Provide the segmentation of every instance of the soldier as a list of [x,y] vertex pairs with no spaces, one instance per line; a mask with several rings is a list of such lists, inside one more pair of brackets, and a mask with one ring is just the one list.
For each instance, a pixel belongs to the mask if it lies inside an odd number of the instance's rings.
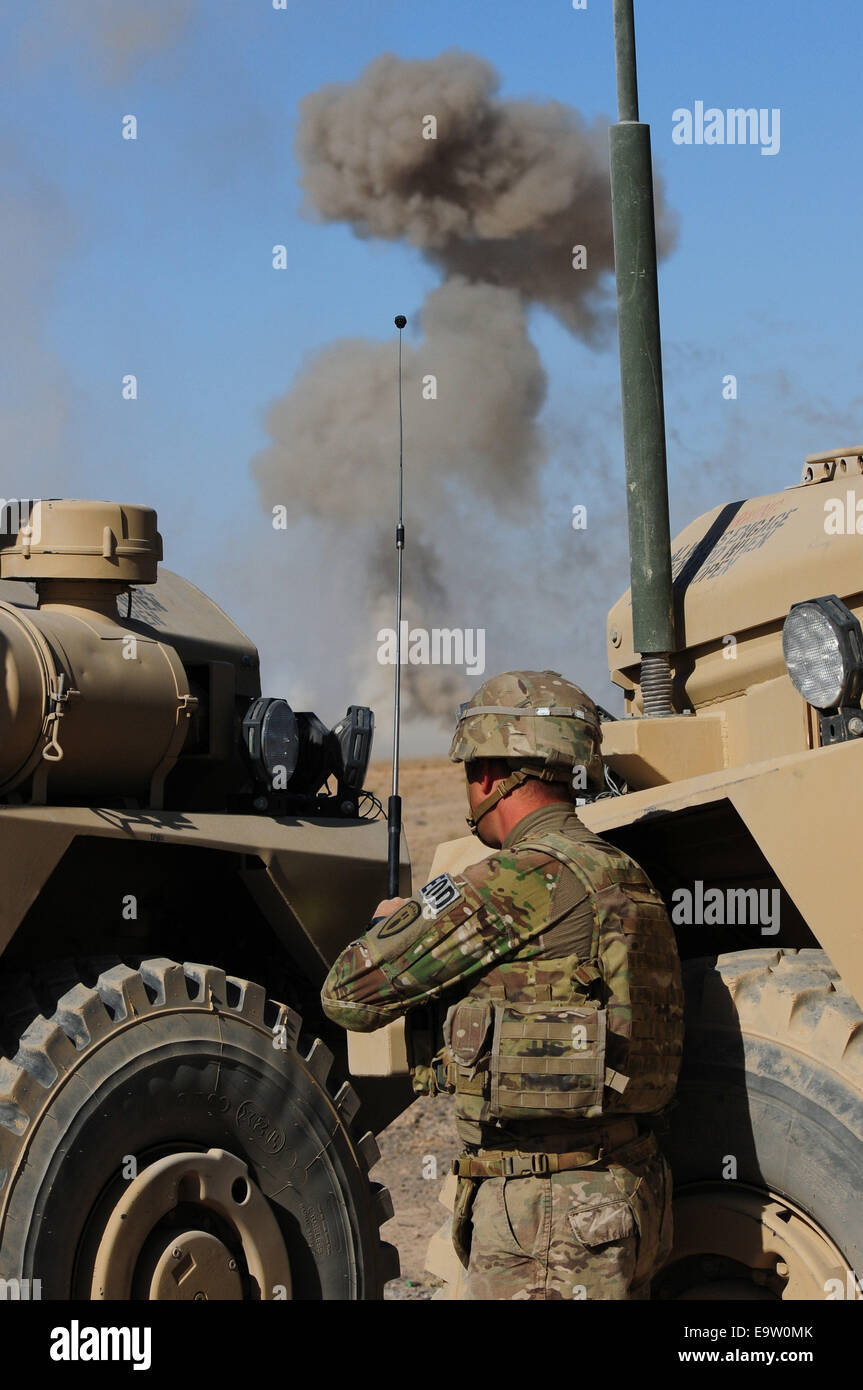
[[682,1051],[682,987],[674,936],[661,898],[632,858],[588,830],[575,812],[572,790],[600,791],[604,787],[599,713],[584,692],[553,671],[505,673],[491,679],[461,709],[449,757],[465,763],[471,831],[496,852],[458,875],[441,874],[411,898],[384,901],[365,936],[348,946],[330,970],[322,995],[327,1016],[351,1029],[372,1030],[433,1000],[443,1019],[442,1048],[429,1067],[415,1067],[415,1088],[454,1093],[457,1124],[466,1152],[453,1163],[459,1178],[453,1233],[470,1299],[649,1298],[651,1275],[671,1251],[670,1174],[647,1119],[670,1103]]

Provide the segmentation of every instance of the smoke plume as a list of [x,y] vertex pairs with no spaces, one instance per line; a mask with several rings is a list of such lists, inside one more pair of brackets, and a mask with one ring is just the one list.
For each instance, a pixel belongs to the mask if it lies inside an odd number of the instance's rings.
[[[423,337],[416,347],[406,341],[403,353],[404,424],[410,444],[409,486],[413,504],[443,506],[452,481],[468,488],[493,506],[511,509],[528,500],[544,448],[536,417],[545,395],[545,373],[528,335],[518,296],[511,291],[466,283],[458,276],[428,295],[422,314]],[[345,339],[318,353],[300,371],[290,391],[270,406],[264,420],[273,443],[254,460],[253,471],[267,506],[288,500],[305,514],[343,521],[380,513],[380,492],[398,451],[394,344],[375,344],[364,339]]]
[[[453,583],[482,517],[515,518],[538,503],[537,479],[546,448],[535,418],[545,396],[545,373],[527,331],[519,296],[512,291],[468,283],[455,276],[427,296],[422,315],[423,337],[415,347],[408,341],[403,351],[404,425],[409,452],[405,494],[408,535],[405,612],[414,626],[464,625],[463,604],[453,596],[462,586]],[[343,553],[346,530],[366,560],[363,589],[368,601],[365,642],[358,656],[363,666],[371,655],[370,640],[382,626],[393,626],[393,535],[398,444],[394,346],[347,338],[316,355],[298,375],[290,392],[270,405],[264,422],[273,442],[253,460],[252,470],[266,507],[286,506],[289,516],[314,516],[328,529],[327,546]],[[405,682],[406,711],[425,714],[452,709],[459,674],[439,668]],[[387,698],[390,677],[382,667],[376,671],[372,694]]]
[[[408,523],[404,610],[412,627],[483,627],[489,640],[487,674],[537,648],[539,631],[572,640],[574,604],[557,582],[543,589],[544,557],[563,555],[570,535],[568,506],[549,515],[541,491],[550,446],[538,419],[546,394],[546,375],[528,333],[527,313],[541,305],[587,343],[603,341],[610,320],[613,256],[606,122],[589,123],[559,102],[501,101],[495,69],[474,55],[452,50],[431,60],[405,61],[389,53],[378,58],[352,83],[325,86],[302,101],[296,144],[307,211],[323,221],[348,223],[359,237],[381,238],[414,246],[444,277],[420,311],[421,338],[407,335],[404,346],[404,420],[409,462],[405,500]],[[393,627],[395,462],[398,448],[394,345],[346,338],[309,359],[286,394],[271,404],[264,420],[272,442],[253,460],[253,473],[266,507],[284,505],[295,518],[315,518],[326,554],[349,543],[362,576],[332,601],[332,631],[345,631],[344,602],[355,604],[353,659],[364,700],[387,706],[393,669],[376,665],[373,641],[380,627]],[[403,670],[405,714],[448,721],[466,686],[465,671],[442,665]],[[671,245],[672,223],[657,185],[657,220],[661,248]]]
[[[354,84],[330,84],[303,100],[296,142],[308,205],[324,220],[348,222],[358,235],[407,241],[445,272],[519,291],[525,300],[544,305],[575,333],[590,339],[607,323],[605,273],[613,269],[607,122],[588,125],[576,111],[557,102],[501,101],[496,96],[498,77],[488,62],[454,49],[430,60],[406,61],[388,53],[373,61]],[[660,251],[669,250],[674,229],[658,180],[656,200]],[[573,270],[573,246],[586,247],[586,266]]]

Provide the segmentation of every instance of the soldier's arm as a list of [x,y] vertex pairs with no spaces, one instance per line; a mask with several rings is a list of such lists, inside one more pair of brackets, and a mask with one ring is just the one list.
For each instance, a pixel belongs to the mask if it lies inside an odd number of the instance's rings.
[[415,1007],[438,997],[446,988],[471,982],[474,977],[517,950],[529,937],[540,934],[548,925],[554,889],[561,871],[561,864],[536,851],[500,851],[456,876],[440,875],[343,951],[330,970],[321,995],[326,1016],[352,1030],[374,1030]]

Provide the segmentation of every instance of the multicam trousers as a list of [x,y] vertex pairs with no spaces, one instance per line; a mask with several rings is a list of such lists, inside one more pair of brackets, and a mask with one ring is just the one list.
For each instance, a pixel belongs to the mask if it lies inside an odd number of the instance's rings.
[[543,1177],[488,1178],[480,1180],[473,1206],[473,1229],[465,1297],[472,1300],[532,1300],[561,1299],[636,1300],[649,1298],[651,1274],[668,1258],[671,1246],[671,1174],[653,1136],[648,1134],[621,1152],[624,1163],[611,1162]]

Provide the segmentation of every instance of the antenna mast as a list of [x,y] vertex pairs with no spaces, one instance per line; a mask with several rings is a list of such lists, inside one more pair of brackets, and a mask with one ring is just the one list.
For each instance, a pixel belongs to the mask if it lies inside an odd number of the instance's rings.
[[398,790],[400,725],[400,683],[403,574],[403,556],[405,540],[405,531],[403,515],[403,415],[402,392],[402,333],[407,321],[404,315],[397,315],[393,321],[399,332],[398,367],[399,448],[398,513],[396,529],[397,574],[396,632],[396,650],[393,745],[392,792],[388,802],[388,897],[398,896],[402,821],[401,814],[401,799]]

